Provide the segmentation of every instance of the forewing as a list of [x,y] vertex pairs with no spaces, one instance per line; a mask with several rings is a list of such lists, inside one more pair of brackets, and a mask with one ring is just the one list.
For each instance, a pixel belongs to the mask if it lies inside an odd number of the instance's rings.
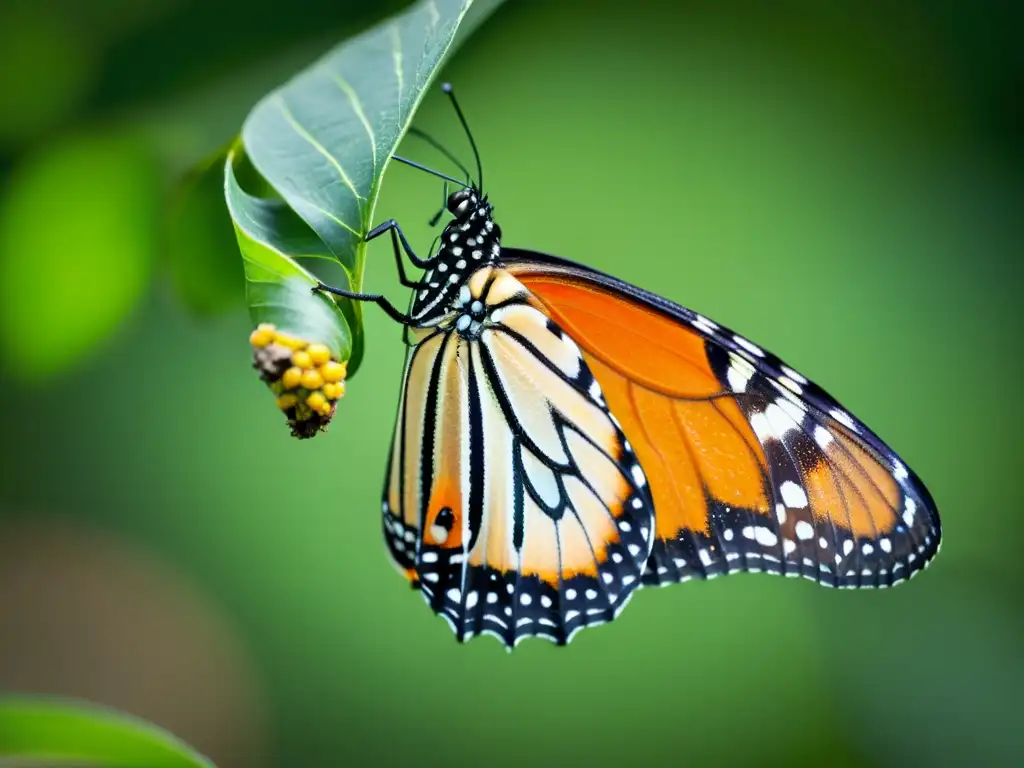
[[646,584],[664,584],[740,571],[762,571],[809,578],[830,587],[885,587],[899,582],[923,568],[939,549],[940,523],[933,500],[919,479],[885,443],[816,385],[752,342],[685,308],[593,270],[539,254],[507,250],[502,253],[508,268],[531,292],[538,306],[575,339],[647,474],[653,493],[656,523],[655,545],[643,579]]

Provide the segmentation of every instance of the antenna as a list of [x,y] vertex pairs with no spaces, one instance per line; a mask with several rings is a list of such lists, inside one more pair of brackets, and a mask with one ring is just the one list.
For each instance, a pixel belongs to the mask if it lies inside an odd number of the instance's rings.
[[468,169],[459,161],[455,155],[430,135],[415,126],[410,126],[408,133],[425,141],[440,152],[460,169],[465,175],[467,179],[471,179],[471,175]]
[[450,83],[444,83],[441,88],[449,97],[454,107],[472,148],[478,171],[479,188],[482,194],[483,186],[482,166],[478,150],[463,113],[457,101]]
[[450,182],[457,184],[462,187],[469,187],[469,184],[423,165],[398,155],[392,155],[393,159],[412,167],[443,179]]

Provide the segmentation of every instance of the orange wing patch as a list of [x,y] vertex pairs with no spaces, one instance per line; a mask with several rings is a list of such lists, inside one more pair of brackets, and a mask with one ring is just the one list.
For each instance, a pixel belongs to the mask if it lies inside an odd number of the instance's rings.
[[927,490],[888,447],[818,387],[751,342],[686,309],[582,267],[513,252],[506,266],[531,291],[533,304],[573,336],[650,481],[655,510],[656,539],[644,580],[652,585],[745,570],[804,576],[832,587],[890,586],[920,569],[936,552],[940,534],[937,514]]
[[610,308],[609,296],[591,288],[570,284],[560,278],[524,278],[524,282],[540,299],[539,305],[583,346],[585,358],[652,482],[658,538],[674,539],[686,530],[710,534],[710,499],[767,514],[769,510],[765,481],[765,459],[753,432],[740,413],[734,401],[699,399],[727,394],[712,369],[702,338],[679,324],[639,306],[620,301]]
[[539,306],[576,341],[586,340],[586,349],[596,358],[617,368],[630,381],[669,396],[693,398],[719,394],[722,389],[710,366],[702,339],[691,331],[642,307],[613,298],[611,307],[608,295],[590,287],[583,287],[558,277],[521,275],[520,280],[540,299]]

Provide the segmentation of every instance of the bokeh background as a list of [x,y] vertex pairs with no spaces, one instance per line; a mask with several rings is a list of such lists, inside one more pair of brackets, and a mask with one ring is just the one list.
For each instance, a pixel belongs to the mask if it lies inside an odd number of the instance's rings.
[[[457,765],[1020,765],[1024,757],[1024,536],[1022,532],[1021,288],[1024,284],[1024,54],[1011,5],[958,2],[777,3],[507,2],[458,53],[442,73],[456,84],[484,155],[488,185],[508,243],[547,250],[605,269],[734,327],[823,385],[885,438],[927,482],[944,516],[944,548],[929,571],[894,591],[853,593],[763,576],[743,576],[639,594],[618,622],[582,633],[567,650],[534,640],[509,655],[489,638],[461,646],[392,570],[379,533],[379,500],[403,357],[399,330],[373,309],[366,313],[368,352],[326,436],[294,441],[249,366],[248,322],[233,234],[214,193],[184,229],[167,213],[182,203],[173,179],[229,140],[257,97],[333,43],[401,5],[318,1],[4,1],[0,16],[0,689],[73,695],[117,707],[167,727],[224,766]],[[378,214],[397,217],[423,249],[433,236],[425,224],[442,194],[435,180],[397,165],[389,169]],[[464,148],[446,101],[433,93],[419,111],[419,125]],[[402,300],[386,243],[369,250],[368,285]],[[410,138],[402,153],[444,166],[443,160]]]

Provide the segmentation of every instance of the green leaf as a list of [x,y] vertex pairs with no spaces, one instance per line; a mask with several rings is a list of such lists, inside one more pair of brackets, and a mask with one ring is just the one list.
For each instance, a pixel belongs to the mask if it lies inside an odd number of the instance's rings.
[[0,341],[6,369],[22,381],[33,382],[60,375],[81,361],[111,335],[146,292],[151,274],[160,201],[160,175],[158,163],[147,145],[129,132],[104,134],[76,134],[63,137],[20,164],[10,176],[0,207]]
[[312,291],[318,282],[316,277],[296,261],[296,257],[327,258],[323,244],[280,199],[255,197],[242,189],[236,177],[236,164],[242,163],[237,146],[229,152],[224,167],[224,192],[243,260],[247,301],[254,324],[269,323],[295,337],[326,344],[336,359],[350,360],[353,349],[353,341],[347,318],[340,307],[329,296]]
[[243,300],[242,268],[237,256],[237,246],[231,219],[222,203],[224,186],[223,169],[227,150],[222,150],[196,167],[174,187],[165,218],[164,247],[165,264],[177,292],[193,312],[207,317]]
[[[413,5],[408,11],[340,45],[282,87],[268,94],[251,112],[241,131],[245,153],[257,172],[278,193],[284,204],[322,244],[317,256],[329,255],[342,266],[349,288],[359,291],[363,283],[365,249],[364,234],[370,229],[382,175],[442,59],[449,50],[473,0],[430,0]],[[275,229],[293,225],[280,207],[249,202],[235,205],[233,214],[248,215],[242,229],[283,258],[309,255],[313,248],[306,243],[304,255],[293,235]],[[337,302],[349,320],[357,356],[362,354],[361,310],[343,298]],[[497,6],[501,0],[477,2],[465,34]],[[359,358],[350,361],[349,376],[353,374]]]
[[0,700],[0,762],[7,763],[11,757],[24,760],[45,758],[45,765],[81,765],[83,761],[99,766],[146,766],[150,768],[213,768],[213,764],[174,736],[147,722],[98,706],[66,700],[28,697],[8,697]]

